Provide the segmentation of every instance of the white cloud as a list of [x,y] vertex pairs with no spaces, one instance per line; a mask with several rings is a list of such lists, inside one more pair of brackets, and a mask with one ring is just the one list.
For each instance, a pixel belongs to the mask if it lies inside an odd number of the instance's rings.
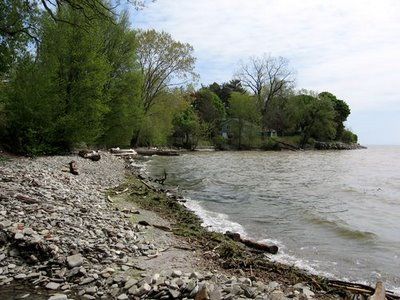
[[239,60],[254,55],[269,53],[275,56],[286,56],[297,71],[298,87],[320,91],[328,90],[347,100],[354,111],[367,111],[385,109],[400,110],[400,94],[397,85],[400,81],[400,0],[388,0],[373,1],[365,0],[246,0],[158,0],[133,17],[133,26],[143,28],[153,28],[170,32],[175,39],[188,42],[194,46],[198,69],[203,83],[207,84],[215,81],[225,81],[230,79]]

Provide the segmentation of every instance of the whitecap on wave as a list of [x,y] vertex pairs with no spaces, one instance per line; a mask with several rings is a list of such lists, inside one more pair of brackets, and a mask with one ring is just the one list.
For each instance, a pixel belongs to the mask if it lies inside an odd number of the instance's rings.
[[188,209],[192,211],[201,218],[203,222],[203,226],[213,231],[224,233],[228,231],[236,232],[246,237],[246,232],[242,225],[236,222],[231,221],[227,215],[222,213],[218,213],[209,211],[203,208],[198,201],[187,199],[185,205]]

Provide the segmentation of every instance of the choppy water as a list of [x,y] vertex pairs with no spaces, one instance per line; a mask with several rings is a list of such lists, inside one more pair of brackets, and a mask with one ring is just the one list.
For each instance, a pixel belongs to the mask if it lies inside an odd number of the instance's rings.
[[161,174],[165,168],[168,174],[167,184],[173,186],[179,185],[184,195],[189,199],[188,206],[197,212],[212,229],[220,231],[231,230],[236,231],[258,240],[272,241],[280,246],[280,252],[273,259],[304,268],[311,272],[320,273],[338,278],[361,282],[374,283],[377,278],[381,278],[392,288],[399,290],[400,286],[400,147],[371,147],[366,150],[342,151],[272,152],[220,152],[187,154],[179,157],[155,157],[146,165],[151,174]]

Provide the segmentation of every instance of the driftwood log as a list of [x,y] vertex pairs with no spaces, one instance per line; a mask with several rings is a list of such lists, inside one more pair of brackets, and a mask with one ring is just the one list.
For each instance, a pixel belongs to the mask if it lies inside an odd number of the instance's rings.
[[95,151],[89,150],[82,150],[77,154],[82,157],[86,159],[89,159],[93,161],[99,161],[101,157],[99,153]]
[[110,151],[113,155],[123,157],[127,157],[136,156],[137,154],[137,152],[133,149],[121,149],[118,147],[116,148],[111,148]]
[[275,245],[269,245],[251,240],[242,238],[240,234],[228,231],[224,234],[233,240],[242,243],[248,247],[254,249],[267,252],[272,254],[276,254],[278,251],[278,247]]
[[76,161],[71,161],[69,164],[69,169],[70,173],[72,173],[74,175],[79,175],[79,174]]
[[139,148],[137,149],[136,150],[137,154],[145,156],[151,156],[155,155],[164,156],[179,156],[179,152],[175,150],[171,150],[155,149],[149,149]]
[[281,146],[281,148],[293,151],[301,150],[300,149],[298,146],[283,142],[272,138],[273,141],[277,143]]

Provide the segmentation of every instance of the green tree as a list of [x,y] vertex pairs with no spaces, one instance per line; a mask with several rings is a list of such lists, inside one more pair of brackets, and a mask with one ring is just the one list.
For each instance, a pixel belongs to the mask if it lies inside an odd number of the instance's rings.
[[215,82],[208,87],[211,91],[218,95],[218,96],[224,104],[226,109],[229,107],[229,100],[233,92],[238,92],[244,94],[246,93],[245,89],[242,86],[240,80],[234,79],[230,81],[225,83],[221,85]]
[[197,115],[192,106],[189,106],[187,109],[177,115],[174,119],[173,123],[175,127],[175,132],[174,136],[181,141],[177,145],[181,145],[186,148],[193,150],[197,145],[200,135],[201,131],[201,127],[199,119]]
[[358,136],[349,130],[348,129],[344,129],[342,136],[342,141],[346,143],[357,143],[358,141]]
[[169,88],[189,83],[198,76],[194,71],[194,67],[195,59],[193,55],[193,47],[187,43],[183,43],[173,40],[172,36],[165,32],[158,32],[154,30],[147,30],[145,31],[139,31],[138,38],[139,47],[138,48],[138,60],[143,77],[142,92],[142,99],[145,112],[147,112],[155,102],[159,94]]
[[[183,43],[173,40],[172,36],[165,32],[158,32],[154,30],[139,31],[137,36],[138,40],[138,48],[137,52],[139,65],[143,80],[141,90],[141,101],[145,117],[154,105],[159,101],[165,98],[159,96],[168,90],[178,86],[188,85],[198,77],[194,70],[195,59],[193,55],[193,47],[187,43]],[[134,135],[130,144],[137,146],[141,143],[141,128]]]
[[25,54],[27,46],[29,42],[37,39],[38,32],[38,27],[39,9],[36,4],[29,1],[21,0],[0,0],[0,78],[6,74],[17,59]]
[[224,105],[220,98],[213,92],[209,89],[204,87],[194,94],[194,100],[193,105],[200,118],[206,125],[210,129],[209,136],[211,138],[218,134],[220,130],[220,125],[222,120],[225,119],[226,114]]
[[335,117],[336,127],[336,134],[335,138],[336,140],[340,140],[341,139],[344,132],[344,127],[345,129],[344,123],[347,119],[351,112],[349,107],[345,101],[339,99],[334,95],[328,92],[323,92],[318,95],[320,99],[325,99],[331,101],[336,113]]
[[[103,23],[99,21],[93,24],[90,30],[79,28],[65,23],[49,20],[44,28],[43,40],[39,50],[39,63],[44,72],[50,72],[54,79],[52,83],[56,94],[61,99],[60,115],[56,127],[57,134],[60,138],[62,143],[69,149],[79,143],[94,144],[103,133],[103,117],[109,110],[107,106],[108,96],[104,91],[111,71],[111,67],[103,50]],[[58,14],[61,18],[69,20],[73,23],[79,23],[82,16],[75,10],[66,8],[59,10]]]
[[109,110],[103,120],[104,132],[99,141],[102,144],[108,146],[122,146],[129,145],[134,132],[138,131],[144,119],[140,91],[142,80],[136,60],[136,56],[137,42],[135,33],[129,27],[128,16],[125,12],[117,23],[111,22],[105,24],[105,30],[103,38],[103,51],[110,67],[110,71],[104,91],[107,96],[107,105]]
[[335,111],[330,100],[324,99],[320,99],[312,95],[301,94],[290,98],[288,105],[289,115],[295,131],[299,131],[302,137],[299,146],[303,149],[311,137],[322,140],[329,140],[334,138],[336,133]]
[[158,96],[163,99],[158,99],[147,114],[144,117],[144,121],[142,125],[140,138],[141,144],[149,146],[154,145],[169,145],[171,136],[174,132],[174,119],[177,114],[179,114],[187,108],[189,104],[189,98],[185,91],[181,91],[180,89],[172,89],[164,92]]
[[[122,1],[114,1],[112,6],[103,0],[59,0],[55,1],[49,0],[0,0],[0,76],[8,71],[11,66],[15,61],[26,50],[32,51],[32,46],[31,42],[39,43],[41,35],[41,25],[39,21],[41,15],[45,14],[51,18],[55,22],[67,24],[71,26],[83,28],[87,31],[98,22],[115,22],[115,17],[119,12],[119,5]],[[126,0],[127,3],[138,9],[142,9],[150,0]],[[78,18],[72,19],[67,16],[57,13],[61,10],[69,10],[80,16]],[[27,48],[29,44],[30,49]]]
[[[117,76],[118,62],[112,55],[104,50],[104,38],[108,23],[98,21],[93,23],[89,30],[67,24],[63,22],[56,22],[48,17],[43,19],[42,24],[43,32],[38,54],[34,59],[28,55],[18,65],[7,88],[6,110],[8,123],[6,133],[9,143],[17,152],[34,153],[49,153],[58,152],[63,149],[67,150],[80,143],[92,145],[97,143],[99,137],[103,136],[105,127],[109,129],[109,121],[104,127],[104,116],[119,105],[110,105],[110,97],[121,101],[132,96],[131,91],[124,94],[123,86],[128,87],[132,74],[123,73]],[[57,15],[72,22],[80,22],[81,15],[75,10],[67,8],[58,10]]]
[[45,153],[50,154],[63,151],[63,145],[59,145],[55,131],[55,127],[62,103],[57,94],[50,95],[54,90],[51,83],[51,75],[35,63],[32,57],[27,56],[18,63],[4,91],[6,95],[5,104],[6,123],[4,135],[2,139],[7,149],[13,152],[28,154],[41,154]]
[[290,133],[291,125],[290,119],[288,115],[288,107],[287,109],[289,99],[294,96],[294,91],[289,88],[288,89],[284,89],[270,101],[268,110],[263,114],[263,124],[265,128],[269,129],[273,129],[277,131],[278,135],[285,135]]
[[229,122],[233,137],[233,143],[238,149],[242,149],[244,147],[256,147],[259,141],[261,128],[260,129],[261,115],[257,101],[254,97],[244,94],[236,92],[231,93],[229,113],[230,118]]

